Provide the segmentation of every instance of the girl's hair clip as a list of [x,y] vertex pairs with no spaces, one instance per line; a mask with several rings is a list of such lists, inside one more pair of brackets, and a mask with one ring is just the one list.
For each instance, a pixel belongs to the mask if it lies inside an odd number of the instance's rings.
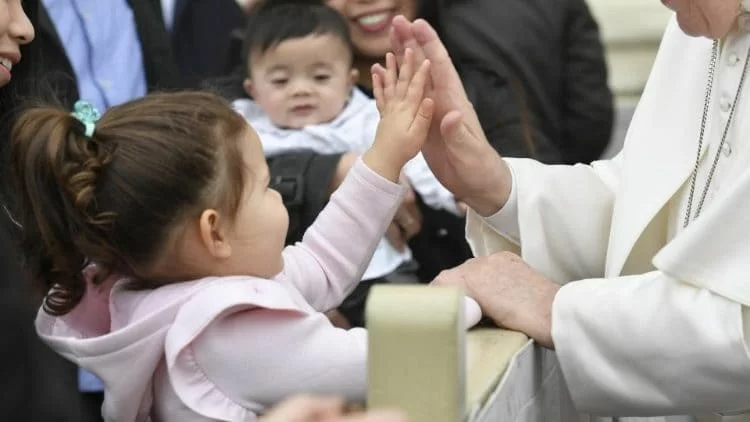
[[71,115],[81,122],[85,127],[85,136],[92,137],[95,129],[95,124],[101,117],[101,115],[97,109],[90,103],[84,100],[77,100]]

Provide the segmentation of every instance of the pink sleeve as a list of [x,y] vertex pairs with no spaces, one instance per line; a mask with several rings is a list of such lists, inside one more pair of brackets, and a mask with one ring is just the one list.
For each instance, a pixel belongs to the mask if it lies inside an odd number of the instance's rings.
[[222,277],[202,283],[199,292],[181,306],[164,339],[164,354],[170,385],[181,402],[193,411],[211,420],[254,421],[268,407],[291,394],[298,393],[332,394],[358,401],[364,401],[366,386],[367,333],[364,329],[343,330],[334,327],[323,313],[303,311],[287,287],[275,282],[249,277]]
[[325,311],[338,306],[359,281],[401,200],[404,190],[401,185],[386,180],[368,168],[360,159],[355,164],[342,184],[332,196],[328,204],[307,231],[301,242],[284,250],[284,270],[276,279],[293,284],[311,306],[318,311]]
[[340,396],[355,402],[364,402],[366,394],[367,358],[367,332],[361,328],[346,330],[334,327],[322,313],[300,314],[269,309],[255,309],[236,313],[210,324],[202,333],[200,339],[193,343],[190,351],[194,363],[206,380],[240,409],[248,409],[257,415],[290,395],[308,393]]

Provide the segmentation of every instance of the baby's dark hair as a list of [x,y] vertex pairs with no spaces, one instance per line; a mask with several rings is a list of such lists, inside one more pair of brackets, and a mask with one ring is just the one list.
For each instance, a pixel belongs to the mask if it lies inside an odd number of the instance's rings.
[[233,217],[240,203],[245,179],[245,168],[240,146],[249,126],[219,97],[207,93],[185,92],[179,93],[152,94],[110,109],[99,120],[91,137],[85,135],[85,126],[68,111],[57,107],[34,107],[23,112],[14,126],[11,137],[11,174],[19,201],[18,209],[22,224],[22,241],[26,264],[35,280],[47,294],[44,303],[45,310],[52,315],[64,315],[78,304],[87,288],[81,271],[90,263],[96,263],[103,271],[93,282],[98,283],[113,270],[138,279],[138,288],[155,288],[169,281],[142,277],[162,256],[175,229],[206,208],[215,208]]
[[326,5],[320,0],[260,0],[249,13],[243,48],[243,58],[245,65],[249,65],[251,53],[256,52],[261,54],[287,40],[301,38],[313,35],[331,35],[341,39],[348,47],[351,61],[353,57],[353,49],[348,25],[343,16],[334,9]]

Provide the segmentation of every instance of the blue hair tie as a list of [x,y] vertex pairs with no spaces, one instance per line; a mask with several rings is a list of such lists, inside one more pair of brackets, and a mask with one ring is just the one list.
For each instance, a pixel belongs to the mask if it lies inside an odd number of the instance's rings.
[[101,116],[98,110],[90,103],[84,100],[78,100],[74,106],[74,111],[70,114],[85,126],[85,135],[90,138],[93,134],[95,129],[95,125]]

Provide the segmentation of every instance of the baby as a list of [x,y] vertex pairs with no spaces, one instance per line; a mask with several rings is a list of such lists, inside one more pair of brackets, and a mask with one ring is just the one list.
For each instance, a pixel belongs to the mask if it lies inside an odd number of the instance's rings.
[[[416,69],[409,51],[405,63],[398,71],[391,60],[385,86],[375,77],[382,117],[375,141],[363,154],[299,245],[283,248],[289,219],[279,194],[268,187],[269,173],[257,134],[228,104],[212,94],[191,92],[152,95],[112,108],[101,117],[89,104],[79,101],[73,113],[53,107],[31,109],[23,113],[12,131],[11,160],[23,224],[25,260],[34,279],[48,292],[35,322],[41,338],[59,353],[100,377],[105,385],[104,419],[110,421],[252,421],[268,407],[294,393],[338,394],[359,402],[365,399],[367,338],[364,329],[336,329],[322,313],[336,306],[354,288],[405,191],[398,181],[403,166],[418,153],[429,129],[433,103],[422,94],[430,70],[428,61]],[[469,322],[475,323],[479,316],[474,302]]]
[[[358,76],[357,70],[353,69],[353,51],[350,41],[348,25],[337,11],[318,1],[268,1],[257,6],[252,13],[246,38],[248,76],[244,83],[245,90],[254,100],[241,99],[233,102],[233,106],[258,131],[265,155],[269,157],[298,150],[311,150],[320,154],[342,153],[347,152],[363,153],[373,144],[380,118],[375,102],[354,86]],[[404,173],[409,183],[429,207],[444,209],[460,215],[454,196],[437,181],[422,156],[418,155],[404,166]],[[369,280],[386,276],[411,259],[411,253],[407,248],[399,252],[384,237],[380,242],[362,279]]]

